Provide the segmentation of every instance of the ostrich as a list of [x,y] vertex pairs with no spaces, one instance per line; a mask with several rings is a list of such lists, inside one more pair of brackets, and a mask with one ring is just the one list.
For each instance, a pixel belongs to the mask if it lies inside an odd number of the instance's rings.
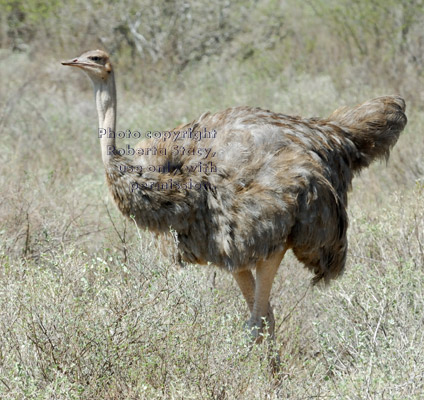
[[102,157],[109,189],[119,209],[125,216],[133,218],[139,227],[145,227],[156,233],[167,233],[171,227],[178,235],[178,251],[184,261],[200,264],[213,264],[230,272],[240,288],[251,314],[247,325],[253,341],[260,341],[266,325],[270,337],[274,338],[274,315],[269,299],[274,277],[286,251],[291,248],[297,259],[315,274],[312,282],[327,281],[340,275],[345,266],[347,247],[347,195],[353,176],[375,159],[388,157],[407,121],[404,100],[397,96],[379,97],[352,108],[340,108],[324,119],[295,117],[251,107],[234,107],[214,114],[205,113],[190,123],[141,142],[138,147],[154,149],[130,157],[117,150],[115,140],[117,102],[113,68],[108,53],[94,49],[61,64],[82,69],[92,81],[99,122],[99,133]]

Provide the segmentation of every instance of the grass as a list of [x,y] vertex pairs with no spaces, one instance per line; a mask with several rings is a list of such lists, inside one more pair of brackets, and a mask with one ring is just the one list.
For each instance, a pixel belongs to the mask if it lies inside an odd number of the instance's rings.
[[[378,162],[356,179],[350,198],[350,245],[346,274],[326,288],[309,288],[310,275],[289,253],[281,266],[272,294],[277,326],[277,342],[282,361],[281,372],[274,376],[268,368],[266,345],[250,348],[242,327],[249,313],[231,276],[211,267],[188,266],[181,270],[159,252],[157,240],[147,232],[139,232],[131,221],[124,221],[108,197],[96,135],[96,119],[91,89],[85,77],[59,66],[59,56],[51,54],[42,60],[2,49],[0,56],[0,124],[3,135],[0,172],[0,393],[1,399],[306,399],[423,398],[424,392],[424,175],[422,131],[424,124],[416,93],[406,93],[409,122],[387,165]],[[354,104],[373,96],[395,92],[398,83],[381,78],[376,84],[348,84],[358,78],[358,65],[333,66],[326,72],[296,71],[284,64],[278,51],[256,52],[248,61],[209,58],[191,66],[144,96],[141,82],[128,87],[128,76],[118,76],[118,129],[162,130],[190,120],[206,110],[213,111],[240,104],[256,105],[290,114],[326,115],[342,104]]]
[[[229,276],[220,273],[212,286],[213,270],[192,266],[179,270],[162,258],[150,236],[143,233],[128,245],[127,262],[122,262],[122,254],[107,248],[101,254],[87,253],[72,246],[66,246],[60,251],[44,252],[37,260],[27,259],[17,262],[2,254],[1,287],[1,398],[117,399],[124,398],[307,398],[318,396],[326,398],[421,398],[423,391],[424,356],[423,351],[424,280],[422,243],[423,211],[417,199],[422,197],[422,188],[413,193],[414,199],[395,197],[381,218],[372,220],[356,206],[351,228],[351,248],[347,273],[329,288],[308,290],[308,273],[289,256],[282,266],[272,295],[279,326],[277,334],[283,364],[280,375],[272,376],[267,365],[264,345],[250,350],[242,329],[247,313],[241,297]],[[411,206],[405,216],[404,207],[407,200]]]

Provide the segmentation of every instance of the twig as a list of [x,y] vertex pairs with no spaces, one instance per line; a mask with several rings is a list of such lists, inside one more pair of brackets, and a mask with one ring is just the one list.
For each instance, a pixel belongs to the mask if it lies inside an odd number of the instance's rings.
[[285,316],[282,321],[278,326],[277,330],[279,330],[283,323],[288,319],[299,304],[305,297],[309,290],[312,285],[313,284],[309,284],[306,289],[306,290],[302,296],[295,304],[292,308]]

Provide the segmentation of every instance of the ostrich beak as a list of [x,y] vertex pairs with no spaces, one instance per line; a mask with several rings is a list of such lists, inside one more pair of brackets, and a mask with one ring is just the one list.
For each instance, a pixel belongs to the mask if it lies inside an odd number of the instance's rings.
[[78,59],[76,57],[75,59],[63,61],[61,61],[61,64],[67,66],[76,66],[80,63],[78,63]]
[[94,66],[90,63],[85,62],[81,61],[77,58],[74,58],[74,59],[63,61],[61,61],[61,64],[67,66],[71,66],[83,68],[84,67],[90,67]]

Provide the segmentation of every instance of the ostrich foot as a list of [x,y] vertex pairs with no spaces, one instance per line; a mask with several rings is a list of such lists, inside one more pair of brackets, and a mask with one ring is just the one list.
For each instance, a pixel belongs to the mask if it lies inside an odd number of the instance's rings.
[[268,312],[266,316],[261,318],[252,318],[248,321],[246,323],[247,330],[250,336],[253,343],[262,343],[264,336],[267,336],[267,339],[272,342],[275,342],[275,337],[274,333],[275,327],[275,321],[272,308],[269,304]]

